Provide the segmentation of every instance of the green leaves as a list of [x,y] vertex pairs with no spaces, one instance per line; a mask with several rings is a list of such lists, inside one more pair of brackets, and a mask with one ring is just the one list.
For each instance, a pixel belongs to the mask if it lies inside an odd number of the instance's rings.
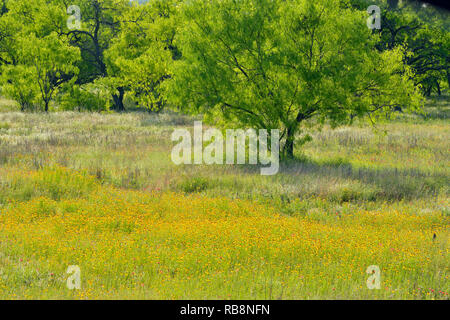
[[78,69],[74,64],[80,57],[79,49],[68,45],[68,43],[59,38],[56,33],[51,33],[50,35],[40,38],[33,34],[28,35],[28,37],[21,38],[18,42],[20,47],[20,62],[30,70],[32,70],[32,74],[29,75],[33,81],[35,86],[37,85],[40,93],[41,98],[44,104],[44,110],[48,111],[50,101],[61,85],[66,82],[75,82]]
[[[166,89],[174,102],[191,112],[202,112],[221,117],[240,126],[260,128],[280,128],[284,133],[285,145],[290,148],[301,123],[316,118],[320,123],[329,122],[334,127],[350,121],[357,116],[369,116],[382,112],[392,112],[395,106],[416,107],[418,99],[414,87],[407,77],[400,49],[379,53],[375,47],[377,39],[367,27],[365,13],[351,9],[345,9],[340,1],[264,0],[245,0],[239,1],[223,0],[219,1],[191,1],[183,7],[183,18],[186,22],[176,38],[176,43],[181,49],[183,59],[175,64],[173,71],[174,77]],[[292,155],[293,150],[284,150],[287,156]]]
[[49,2],[40,0],[33,2],[18,0],[10,0],[8,4],[9,11],[0,18],[0,27],[6,25],[14,31],[8,34],[6,41],[1,41],[1,46],[5,48],[3,52],[5,59],[9,60],[2,69],[2,85],[7,95],[17,100],[24,110],[37,103],[38,96],[43,104],[44,110],[48,111],[50,101],[61,85],[66,82],[75,81],[79,69],[74,65],[80,58],[79,49],[69,45],[68,40],[59,33],[64,20],[65,11],[57,6],[57,1]]
[[23,65],[14,66],[12,65],[7,65],[2,68],[2,73],[0,79],[1,84],[2,82],[2,94],[17,101],[23,111],[32,109],[38,92],[34,79],[34,70],[30,67]]
[[[419,29],[412,39],[401,36],[390,45],[386,33],[376,34],[366,27],[367,11],[355,9],[358,1],[322,0],[318,1],[294,0],[218,0],[206,1],[156,0],[138,5],[127,0],[75,0],[69,4],[79,6],[81,15],[81,29],[72,30],[67,27],[67,2],[63,0],[8,0],[8,10],[0,18],[0,64],[4,66],[3,85],[12,97],[18,98],[23,89],[11,90],[15,85],[23,86],[25,80],[19,80],[21,74],[27,77],[32,92],[38,92],[45,109],[64,83],[80,85],[80,97],[91,93],[81,92],[89,85],[106,87],[113,99],[117,110],[123,110],[123,97],[129,97],[139,105],[153,111],[160,111],[168,99],[174,107],[182,107],[185,112],[204,113],[210,118],[231,126],[282,129],[284,141],[293,140],[301,126],[312,123],[338,126],[351,121],[356,117],[368,117],[373,121],[399,107],[415,110],[420,106],[420,96],[410,78],[423,85],[435,80],[441,70],[428,70],[422,74],[417,70],[427,67],[429,50],[413,53],[409,45],[433,44],[433,58],[444,62],[448,49],[448,32],[437,33],[434,29]],[[388,18],[401,24],[416,19],[409,13],[400,17],[393,15]],[[399,38],[405,45],[396,45]]]
[[109,78],[105,80],[113,87],[125,87],[134,100],[141,106],[152,111],[160,111],[163,107],[165,102],[160,92],[160,86],[164,80],[170,77],[169,66],[177,54],[172,42],[175,32],[176,21],[175,16],[177,1],[157,1],[150,3],[131,7],[119,18],[121,31],[112,43],[111,47],[105,52]]

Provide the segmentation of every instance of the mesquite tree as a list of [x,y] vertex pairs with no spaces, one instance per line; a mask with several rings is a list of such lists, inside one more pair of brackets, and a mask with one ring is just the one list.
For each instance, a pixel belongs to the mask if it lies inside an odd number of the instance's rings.
[[161,84],[169,77],[169,66],[173,60],[177,58],[177,50],[173,43],[176,26],[176,6],[179,0],[156,0],[143,4],[134,4],[125,10],[120,18],[120,33],[111,43],[110,47],[105,53],[105,60],[108,72],[107,80],[111,86],[126,88],[129,93],[136,103],[150,111],[158,112],[163,109],[165,101],[159,89]]
[[209,1],[193,0],[185,3],[181,8],[184,24],[180,28],[175,42],[182,52],[182,59],[173,65],[173,79],[167,83],[167,91],[172,101],[187,111],[204,113],[215,119],[221,119],[229,126],[239,126],[270,129],[280,128],[284,157],[294,157],[294,141],[305,123],[320,125],[326,123],[336,126],[350,122],[357,117],[367,117],[374,122],[378,116],[391,112],[400,106],[407,110],[420,108],[420,95],[410,79],[410,72],[402,61],[403,53],[399,47],[381,52],[375,49],[378,39],[367,26],[367,13],[350,8],[337,0],[308,1],[304,0],[215,0]]

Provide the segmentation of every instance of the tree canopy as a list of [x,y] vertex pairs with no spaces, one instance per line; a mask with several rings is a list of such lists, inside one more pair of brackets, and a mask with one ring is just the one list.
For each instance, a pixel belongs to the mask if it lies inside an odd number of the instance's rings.
[[263,128],[281,128],[285,157],[293,157],[294,140],[303,123],[314,119],[318,124],[327,122],[334,126],[350,122],[353,118],[366,116],[374,120],[381,114],[392,112],[398,106],[414,109],[420,106],[420,95],[410,78],[411,72],[408,66],[403,63],[404,51],[398,47],[380,52],[375,48],[379,40],[366,26],[367,15],[360,11],[344,7],[340,1],[326,1],[225,0],[221,1],[191,1],[183,7],[184,26],[179,31],[176,44],[180,47],[184,59],[174,63],[173,71],[174,77],[167,88],[174,102],[192,112],[202,112],[240,126]]
[[[365,117],[372,122],[396,110],[413,111],[420,108],[422,95],[439,94],[450,85],[449,51],[450,40],[448,12],[415,1],[377,0],[321,0],[317,1],[295,0],[162,0],[140,1],[118,0],[0,0],[0,87],[3,94],[17,100],[22,109],[51,109],[51,101],[55,100],[65,109],[106,110],[125,111],[125,100],[153,112],[158,112],[166,107],[204,114],[214,122],[228,125],[280,130],[284,156],[292,158],[295,139],[305,126],[329,124],[335,127]],[[373,3],[381,8],[381,28],[372,30],[367,27],[367,7]]]

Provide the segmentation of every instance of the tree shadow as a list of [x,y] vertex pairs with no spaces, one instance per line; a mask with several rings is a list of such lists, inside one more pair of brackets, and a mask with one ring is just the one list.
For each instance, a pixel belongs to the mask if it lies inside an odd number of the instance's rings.
[[[278,174],[267,178],[283,183],[289,183],[295,190],[295,186],[301,186],[302,181],[315,181],[318,183],[334,183],[338,185],[345,182],[352,182],[356,184],[355,189],[366,186],[374,191],[366,200],[375,200],[398,201],[404,199],[416,199],[436,196],[449,186],[449,177],[444,173],[427,172],[413,168],[407,169],[403,169],[388,167],[379,167],[375,168],[365,167],[355,167],[347,160],[342,159],[318,162],[312,159],[305,157],[284,161],[280,163],[280,169]],[[251,175],[260,174],[260,166],[242,165],[238,169],[241,174],[247,174]],[[300,193],[296,196],[302,196]]]

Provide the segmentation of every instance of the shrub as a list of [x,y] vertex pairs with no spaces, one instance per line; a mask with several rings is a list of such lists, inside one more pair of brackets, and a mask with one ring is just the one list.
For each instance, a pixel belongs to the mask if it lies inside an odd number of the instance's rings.
[[81,86],[76,85],[70,88],[66,88],[65,92],[58,97],[58,102],[60,106],[63,110],[71,110],[102,111],[106,111],[108,108],[108,99],[106,98],[107,92],[100,87],[97,87],[92,84]]
[[187,178],[182,181],[179,186],[182,191],[186,193],[196,193],[204,191],[210,187],[210,183],[208,179],[201,177],[194,177],[190,178]]

